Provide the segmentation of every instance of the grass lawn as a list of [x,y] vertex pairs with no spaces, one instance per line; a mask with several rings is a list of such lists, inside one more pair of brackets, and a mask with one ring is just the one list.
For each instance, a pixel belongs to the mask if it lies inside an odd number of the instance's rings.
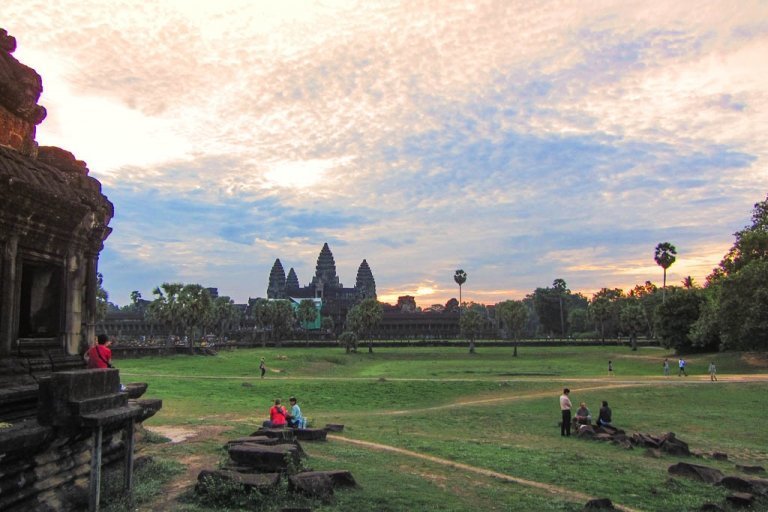
[[[176,489],[192,483],[200,465],[211,468],[227,458],[221,447],[225,440],[252,433],[265,418],[273,399],[295,395],[312,425],[343,423],[346,430],[325,443],[303,443],[309,457],[304,464],[315,469],[350,469],[361,488],[337,492],[331,503],[311,503],[316,511],[531,511],[579,511],[589,497],[606,497],[629,510],[697,510],[707,500],[724,506],[725,489],[669,476],[666,468],[683,459],[676,457],[649,458],[642,449],[627,450],[608,444],[560,437],[558,397],[564,385],[570,388],[573,405],[585,400],[596,417],[601,399],[610,402],[615,425],[627,431],[657,435],[673,431],[695,451],[728,453],[727,462],[689,457],[687,461],[717,468],[727,474],[739,474],[734,463],[765,466],[768,462],[768,433],[764,400],[768,371],[766,354],[726,353],[687,357],[689,377],[676,376],[676,357],[660,348],[642,348],[635,352],[615,347],[523,347],[515,359],[509,347],[482,347],[472,356],[464,348],[381,348],[372,353],[345,354],[343,349],[309,348],[236,350],[213,356],[179,356],[115,361],[124,382],[149,382],[147,397],[163,398],[164,408],[145,424],[150,429],[185,429],[194,435],[184,442],[146,445],[141,449],[160,459],[188,466],[189,472],[176,477]],[[161,505],[166,509],[195,511],[213,509],[186,491]],[[716,361],[720,381],[712,384],[706,372],[710,360]],[[259,379],[258,362],[264,356],[269,370],[265,379]],[[258,506],[263,510],[279,510],[283,503],[266,501]],[[672,376],[662,376],[663,357],[669,357]],[[607,360],[613,360],[614,375],[608,377]]]

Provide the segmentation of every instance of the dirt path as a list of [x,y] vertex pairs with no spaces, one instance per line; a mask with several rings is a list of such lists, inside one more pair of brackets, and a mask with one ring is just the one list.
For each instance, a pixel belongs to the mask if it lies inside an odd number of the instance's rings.
[[[562,487],[520,478],[502,473],[441,458],[388,445],[352,439],[335,435],[327,435],[328,439],[364,447],[378,451],[384,451],[428,461],[448,467],[509,482],[513,482],[525,486],[540,489],[576,502],[586,502],[595,498],[588,495]],[[635,509],[614,503],[616,509],[628,512],[639,512]]]

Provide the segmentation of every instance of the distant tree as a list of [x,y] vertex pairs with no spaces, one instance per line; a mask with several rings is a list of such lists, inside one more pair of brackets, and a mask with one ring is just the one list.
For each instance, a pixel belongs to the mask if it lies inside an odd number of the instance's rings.
[[97,282],[96,297],[96,321],[103,321],[106,316],[109,304],[109,295],[103,286],[103,275],[98,271],[96,277]]
[[603,342],[606,336],[606,330],[612,335],[616,335],[619,324],[620,302],[623,296],[623,291],[620,289],[613,289],[603,288],[595,293],[589,305],[588,312],[595,324]]
[[623,332],[629,336],[630,344],[632,351],[637,351],[637,338],[638,332],[644,330],[646,323],[644,311],[637,299],[624,301],[620,311],[620,324]]
[[684,278],[681,283],[684,288],[687,289],[695,288],[696,284],[694,278],[689,275]]
[[[462,298],[462,285],[466,282],[467,278],[467,273],[461,269],[456,269],[454,276],[454,280],[459,286],[460,295],[459,300],[459,305],[461,306],[463,305]],[[459,309],[459,310],[461,314],[461,309]]]
[[469,353],[476,353],[475,342],[476,337],[482,330],[486,316],[485,309],[481,304],[469,303],[462,308],[462,312],[460,316],[460,329],[462,333],[469,341]]
[[460,305],[459,301],[455,298],[452,298],[447,301],[445,306],[444,307],[444,312],[448,313],[451,312],[458,312],[460,309]]
[[698,290],[691,290],[673,289],[668,300],[664,302],[659,306],[657,315],[658,319],[658,332],[662,345],[668,348],[672,348],[678,353],[685,353],[691,351],[693,344],[689,334],[692,327],[699,317],[702,303],[702,293]]
[[281,341],[287,337],[291,333],[294,322],[293,308],[288,300],[270,300],[268,304],[268,320],[271,330],[273,339],[277,346],[281,346]]
[[345,346],[345,350],[347,354],[351,351],[357,352],[357,338],[356,334],[352,331],[344,331],[339,337],[339,342]]
[[263,345],[266,343],[265,332],[269,324],[269,300],[264,298],[257,298],[255,299],[249,299],[247,308],[246,309],[246,318],[250,319],[254,324],[254,331],[258,331]]
[[335,324],[333,318],[329,316],[326,316],[321,318],[321,327],[325,332],[330,333],[334,330]]
[[702,301],[700,305],[698,319],[692,324],[688,334],[693,348],[708,351],[715,351],[719,349],[721,343],[720,332],[721,331],[718,316],[719,308],[719,300],[721,289],[720,284],[712,284],[701,290]]
[[166,283],[154,288],[153,293],[155,298],[148,307],[146,314],[150,321],[166,326],[172,335],[180,335],[183,323],[181,313],[181,305],[179,301],[179,295],[184,285],[181,283]]
[[508,335],[512,335],[514,342],[513,357],[517,357],[518,340],[528,321],[528,309],[525,304],[521,301],[508,300],[501,303],[496,306],[497,316],[503,322],[506,327]]
[[214,327],[218,336],[226,336],[240,320],[241,312],[236,307],[233,300],[226,296],[219,296],[213,300],[213,320],[212,324]]
[[568,316],[568,323],[572,332],[576,332],[581,333],[587,331],[588,327],[587,325],[588,319],[587,309],[578,308],[573,310],[569,311]]
[[358,339],[368,339],[368,349],[369,353],[373,353],[371,334],[374,328],[380,323],[383,316],[383,309],[380,303],[376,299],[368,298],[362,301],[348,311],[347,320],[347,329],[356,333]]
[[317,319],[319,313],[313,300],[309,299],[302,299],[300,302],[296,312],[297,319],[305,332],[305,338],[308,344],[309,332],[309,325],[314,323]]
[[566,332],[565,327],[565,319],[563,306],[564,296],[570,292],[564,279],[558,278],[553,281],[552,288],[558,298],[559,309],[560,317],[560,328],[561,337],[565,337]]
[[736,239],[734,244],[711,275],[706,278],[709,283],[736,273],[752,261],[761,260],[768,260],[768,195],[765,200],[754,205],[751,219],[752,223],[734,234]]
[[667,242],[663,242],[658,244],[655,249],[654,259],[657,264],[663,268],[663,277],[662,300],[664,303],[666,295],[666,276],[667,270],[675,261],[677,252],[675,246]]
[[655,321],[657,306],[662,303],[661,296],[656,285],[647,280],[643,285],[637,285],[627,293],[628,298],[633,299],[638,299],[640,305],[643,309],[646,326],[645,330],[648,336],[655,337]]
[[441,304],[434,304],[424,309],[424,312],[437,313],[441,313],[445,311],[445,306]]
[[721,339],[725,348],[735,350],[768,350],[768,259],[751,261],[734,273],[730,274],[727,279],[722,281],[719,299],[719,310],[717,316]]
[[414,296],[406,295],[398,297],[397,306],[396,306],[400,311],[405,312],[412,313],[417,311],[417,307]]

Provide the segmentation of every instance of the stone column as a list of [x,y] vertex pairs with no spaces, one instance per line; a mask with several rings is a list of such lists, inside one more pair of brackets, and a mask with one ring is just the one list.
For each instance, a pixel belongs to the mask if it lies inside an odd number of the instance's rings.
[[85,310],[82,315],[83,323],[82,336],[86,346],[92,342],[96,334],[97,285],[98,253],[94,254],[85,253],[83,264],[86,268],[84,277],[85,287]]
[[17,268],[18,236],[10,236],[2,247],[2,260],[0,260],[0,270],[2,274],[0,281],[0,357],[9,355],[13,352],[16,335],[15,329],[18,322],[18,307],[17,292],[19,283],[17,282],[18,276]]
[[65,283],[65,315],[63,343],[65,352],[70,355],[77,355],[80,351],[83,311],[84,302],[83,297],[83,286],[85,279],[85,272],[83,268],[83,254],[74,247],[70,247],[67,253],[65,272],[66,276]]

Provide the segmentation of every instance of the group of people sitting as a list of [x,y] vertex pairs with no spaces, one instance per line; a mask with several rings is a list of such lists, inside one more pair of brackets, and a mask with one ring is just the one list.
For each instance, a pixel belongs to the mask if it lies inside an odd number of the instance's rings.
[[[591,425],[592,421],[592,415],[585,402],[581,402],[579,407],[573,419],[574,426],[578,427],[580,425]],[[602,405],[599,411],[599,415],[596,424],[599,426],[611,426],[612,412],[607,401],[603,400]]]
[[298,428],[306,428],[307,421],[303,415],[295,397],[291,396],[289,400],[291,408],[289,410],[282,406],[279,398],[275,400],[274,404],[269,411],[270,419],[264,422],[263,426],[269,428],[281,428],[285,427]]

